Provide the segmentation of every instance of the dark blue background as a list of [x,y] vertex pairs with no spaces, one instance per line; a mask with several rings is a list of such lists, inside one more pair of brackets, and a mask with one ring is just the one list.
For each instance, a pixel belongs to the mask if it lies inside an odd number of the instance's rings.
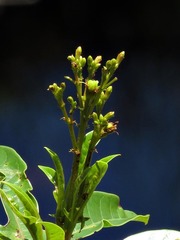
[[[98,148],[97,158],[116,153],[121,153],[122,157],[114,159],[109,165],[109,170],[97,189],[119,195],[124,209],[131,210],[139,214],[151,214],[148,225],[136,222],[132,222],[117,228],[105,229],[88,238],[96,240],[109,239],[119,240],[131,234],[144,230],[166,228],[180,230],[180,123],[179,99],[180,87],[180,4],[178,0],[169,2],[159,1],[155,3],[140,1],[122,1],[97,4],[97,1],[42,1],[29,5],[0,7],[0,144],[13,147],[28,164],[27,174],[33,186],[33,192],[39,202],[41,215],[44,220],[53,220],[47,215],[54,212],[55,206],[52,194],[52,186],[37,166],[42,165],[53,166],[51,160],[45,151],[44,145],[57,152],[62,160],[67,178],[70,174],[71,158],[71,153],[68,152],[71,147],[66,126],[60,119],[62,115],[51,93],[46,90],[50,83],[64,81],[64,75],[71,75],[70,65],[67,59],[68,55],[74,54],[76,47],[82,46],[84,56],[103,55],[103,62],[114,57],[121,51],[126,51],[126,56],[116,75],[119,80],[114,85],[114,91],[106,110],[115,110],[115,120],[119,121],[118,131],[119,135],[114,134],[103,140]],[[5,221],[1,212],[1,224]]]

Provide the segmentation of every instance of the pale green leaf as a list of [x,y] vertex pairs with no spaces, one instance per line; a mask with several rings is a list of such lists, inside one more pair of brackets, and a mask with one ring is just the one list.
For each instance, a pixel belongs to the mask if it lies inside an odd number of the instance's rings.
[[103,228],[112,227],[116,227],[121,226],[131,221],[136,221],[141,222],[145,224],[147,224],[149,219],[149,215],[137,215],[137,214],[133,212],[128,210],[124,210],[120,205],[120,201],[118,196],[114,194],[103,192],[95,191],[89,200],[84,210],[83,216],[88,219],[85,223],[84,227],[80,232],[81,226],[82,225],[78,224],[75,227],[73,239],[77,239],[86,237],[91,235],[99,231]]
[[100,161],[108,163],[115,158],[119,156],[121,156],[121,154],[112,154],[114,155],[110,155],[100,159]]
[[59,194],[63,196],[64,194],[65,181],[63,168],[61,162],[60,158],[58,156],[55,152],[50,149],[46,147],[45,148],[49,154],[55,166],[55,173],[53,173],[57,175],[53,176],[55,181],[56,181],[56,185],[58,188],[58,190]]
[[[33,189],[31,184],[25,172],[27,170],[27,166],[23,159],[21,157],[13,148],[6,146],[4,146],[0,145],[0,170],[1,176],[4,176],[4,179],[0,179],[5,181],[21,187],[21,189],[25,192],[29,192]],[[20,205],[20,202],[17,196],[14,196],[14,194],[8,187],[4,185],[0,187],[7,193],[9,197],[13,197],[14,203],[15,201],[18,205],[18,201]],[[36,206],[37,210],[39,208],[38,205],[37,201],[33,195],[31,194],[32,201],[33,201]]]
[[38,165],[38,166],[44,173],[50,181],[51,183],[52,181],[53,185],[56,185],[56,180],[57,182],[56,177],[56,172],[53,168],[46,166]]
[[[84,137],[83,143],[82,146],[80,158],[79,165],[79,172],[80,170],[80,173],[83,168],[85,159],[86,159],[88,152],[90,143],[93,135],[93,131],[91,131],[87,133]],[[101,141],[99,140],[96,145]]]
[[47,222],[41,221],[43,222],[38,222],[40,223],[44,226],[46,234],[46,236],[47,240],[64,240],[65,238],[65,234],[63,229],[57,225],[53,223],[49,222]]
[[64,197],[65,183],[65,179],[64,174],[63,167],[61,163],[61,161],[59,157],[55,152],[50,149],[46,147],[45,148],[49,154],[55,166],[55,173],[52,172],[52,170],[51,170],[51,174],[55,174],[55,177],[54,175],[52,176],[55,181],[55,191],[53,193],[55,199],[57,203],[57,211],[61,209],[62,208],[62,204],[64,201]]
[[0,225],[0,239],[3,240],[18,240],[22,239],[22,240],[26,239],[31,240],[32,238],[32,237],[29,231],[25,225],[19,218],[12,210],[11,205],[7,199],[7,198],[4,197],[3,196],[3,194],[1,194],[1,199],[3,197],[3,199],[3,205],[7,215],[8,219],[8,221],[6,225]]
[[8,222],[4,226],[0,224],[0,236],[3,235],[2,239],[11,236],[11,240],[20,239],[32,239],[28,236],[36,236],[39,240],[43,239],[42,236],[43,233],[42,226],[39,224],[34,223],[40,218],[38,204],[34,196],[31,194],[32,186],[25,173],[27,166],[26,164],[17,152],[13,149],[9,147],[5,146],[0,146],[0,174],[2,179],[0,189],[1,196],[1,200],[8,218]]

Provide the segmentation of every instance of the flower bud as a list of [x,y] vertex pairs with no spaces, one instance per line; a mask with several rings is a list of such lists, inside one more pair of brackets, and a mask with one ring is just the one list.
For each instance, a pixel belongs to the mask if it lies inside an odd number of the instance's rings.
[[104,94],[105,95],[104,91],[102,91],[100,97],[100,99],[104,101],[104,96],[105,98]]
[[86,58],[81,57],[80,60],[81,67],[84,67],[86,63]]
[[111,111],[107,113],[104,117],[107,121],[111,118],[114,117],[115,112],[113,111]]
[[75,53],[75,57],[78,58],[80,57],[82,53],[82,49],[80,45],[76,50]]
[[70,61],[75,61],[75,59],[74,55],[71,55],[66,58]]
[[107,100],[108,100],[108,99],[110,96],[112,92],[113,88],[114,87],[110,86],[105,90],[104,97],[104,99]]
[[68,98],[67,99],[71,106],[71,108],[69,112],[70,114],[76,109],[77,103],[73,98],[72,96],[68,96]]
[[96,92],[98,89],[98,85],[99,81],[97,80],[88,80],[87,83],[88,90],[91,92]]
[[93,117],[94,124],[98,124],[99,122],[98,116],[96,112],[93,112],[92,115],[92,119]]
[[111,66],[111,60],[107,60],[106,63],[106,67],[108,70]]
[[100,122],[104,122],[104,118],[102,114],[100,114],[99,117]]
[[66,86],[65,82],[61,82],[60,87],[62,90],[63,92],[65,90]]
[[90,66],[93,60],[92,56],[90,54],[87,59],[88,66],[89,64]]
[[72,105],[74,101],[72,96],[68,96],[67,101],[68,99],[68,102]]
[[124,58],[125,56],[125,52],[123,51],[119,53],[117,57],[118,64],[120,64]]
[[102,56],[97,56],[94,61],[95,61],[96,64],[100,63],[102,60]]

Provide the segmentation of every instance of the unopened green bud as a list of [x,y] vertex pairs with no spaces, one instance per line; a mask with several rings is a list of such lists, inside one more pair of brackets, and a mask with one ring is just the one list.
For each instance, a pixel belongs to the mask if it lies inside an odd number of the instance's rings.
[[110,86],[106,89],[106,93],[110,94],[111,93],[112,93],[113,88],[114,87]]
[[71,55],[67,57],[67,59],[73,62],[74,60],[75,62],[75,58],[74,55]]
[[68,96],[67,101],[68,99],[68,102],[72,105],[74,101],[73,97],[72,96]]
[[107,60],[106,63],[106,67],[108,70],[111,66],[111,60]]
[[92,65],[91,64],[93,60],[92,56],[90,54],[87,58],[87,61],[88,65]]
[[107,121],[111,118],[114,117],[114,113],[115,115],[114,111],[110,111],[112,112],[108,112],[104,117]]
[[100,97],[99,101],[100,100],[104,102],[105,98],[105,94],[104,91],[102,91]]
[[111,58],[111,65],[116,65],[117,61],[114,57],[112,60]]
[[69,112],[70,114],[76,109],[77,103],[73,98],[72,96],[69,96],[67,99],[71,106],[71,108]]
[[80,57],[82,53],[82,49],[80,45],[76,50],[75,53],[75,57],[78,58]]
[[110,86],[105,90],[104,99],[107,100],[109,98],[112,92],[113,88],[114,87]]
[[66,86],[65,82],[61,82],[60,87],[62,90],[63,92],[65,90]]
[[97,56],[94,61],[96,64],[101,62],[102,60],[102,56]]
[[99,122],[98,116],[96,112],[93,112],[92,115],[93,120],[95,124],[98,124]]
[[86,58],[80,57],[80,61],[81,67],[84,67],[86,63]]
[[125,56],[125,52],[123,51],[119,53],[117,57],[118,64],[120,64],[124,58]]
[[115,71],[118,67],[119,65],[116,59],[114,57],[111,61],[111,71]]
[[104,122],[104,118],[102,114],[100,114],[99,117],[100,122]]
[[101,114],[99,115],[99,119],[101,126],[107,126],[108,122],[106,118],[106,117]]
[[88,80],[87,83],[88,90],[92,92],[96,92],[98,89],[98,85],[99,81],[97,80]]

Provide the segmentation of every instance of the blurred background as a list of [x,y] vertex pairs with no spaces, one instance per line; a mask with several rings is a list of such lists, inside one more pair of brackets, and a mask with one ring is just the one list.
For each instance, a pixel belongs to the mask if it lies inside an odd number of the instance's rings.
[[[28,164],[27,174],[33,186],[33,193],[39,202],[41,215],[44,220],[54,221],[48,214],[54,213],[55,209],[51,185],[38,167],[38,165],[54,166],[44,148],[46,146],[57,152],[62,160],[67,178],[70,174],[71,158],[69,151],[71,147],[67,129],[64,122],[60,120],[62,116],[51,93],[47,91],[48,86],[54,82],[59,83],[64,80],[65,75],[72,75],[69,62],[67,56],[73,54],[77,47],[81,45],[84,57],[90,55],[94,56],[103,55],[103,64],[107,60],[117,56],[120,51],[125,51],[126,56],[116,74],[119,80],[114,85],[114,90],[106,110],[115,110],[115,120],[119,122],[118,129],[119,135],[114,134],[105,139],[98,147],[98,153],[97,158],[103,157],[109,154],[122,153],[122,157],[114,159],[110,164],[108,171],[98,188],[98,190],[114,193],[119,196],[122,207],[140,214],[151,214],[148,226],[138,222],[131,222],[121,227],[105,229],[87,238],[95,240],[111,239],[118,240],[140,231],[156,229],[169,229],[180,230],[180,106],[180,1],[117,1],[99,3],[93,0],[89,1],[23,0],[0,0],[0,144],[9,146],[15,149]],[[6,223],[6,217],[1,208],[0,224]],[[71,88],[67,94],[71,94]]]

